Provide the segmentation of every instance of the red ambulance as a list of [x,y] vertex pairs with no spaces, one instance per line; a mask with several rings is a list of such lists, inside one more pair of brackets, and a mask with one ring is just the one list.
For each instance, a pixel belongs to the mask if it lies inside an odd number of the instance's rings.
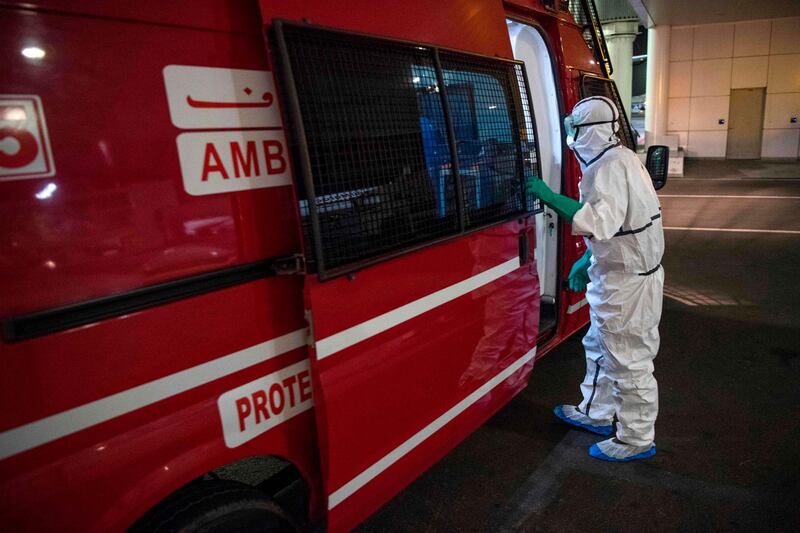
[[288,529],[319,525],[341,532],[358,524],[444,455],[527,385],[533,362],[588,322],[585,298],[564,289],[564,277],[585,246],[523,190],[526,177],[536,175],[576,198],[580,169],[562,142],[561,118],[584,95],[603,94],[617,99],[592,1],[498,0],[381,1],[203,0],[112,2],[97,0],[10,0],[0,4],[0,314],[0,523],[5,531],[135,531]]

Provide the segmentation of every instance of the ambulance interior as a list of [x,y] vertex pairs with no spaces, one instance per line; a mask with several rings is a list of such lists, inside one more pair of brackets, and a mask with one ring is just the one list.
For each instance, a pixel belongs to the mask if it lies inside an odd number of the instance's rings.
[[[507,19],[507,24],[515,58],[524,62],[527,72],[528,84],[535,120],[542,178],[552,190],[560,192],[562,183],[562,145],[561,116],[554,67],[549,49],[539,30],[532,26]],[[539,331],[541,335],[556,326],[558,287],[558,239],[559,226],[556,214],[546,206],[535,215],[536,233],[536,258],[542,298]]]

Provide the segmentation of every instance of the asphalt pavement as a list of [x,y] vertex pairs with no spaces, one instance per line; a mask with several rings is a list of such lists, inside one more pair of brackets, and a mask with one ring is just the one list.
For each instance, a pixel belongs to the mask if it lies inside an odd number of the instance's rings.
[[553,405],[579,401],[578,385],[585,371],[579,333],[536,363],[529,387],[459,446],[361,526],[360,531],[633,531],[800,531],[800,207],[800,163],[687,161],[685,178],[671,178],[660,194],[666,235],[664,310],[661,323],[662,345],[655,364],[660,390],[660,412],[656,428],[657,455],[649,461],[627,464],[609,464],[587,457],[587,446],[600,439],[559,423],[551,414]]

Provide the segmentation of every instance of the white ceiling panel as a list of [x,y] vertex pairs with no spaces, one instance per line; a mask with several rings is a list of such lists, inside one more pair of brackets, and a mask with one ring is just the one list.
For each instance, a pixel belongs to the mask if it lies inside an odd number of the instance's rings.
[[654,24],[691,25],[787,17],[800,16],[800,1],[796,0],[629,0],[632,6],[641,17],[643,10],[647,13]]

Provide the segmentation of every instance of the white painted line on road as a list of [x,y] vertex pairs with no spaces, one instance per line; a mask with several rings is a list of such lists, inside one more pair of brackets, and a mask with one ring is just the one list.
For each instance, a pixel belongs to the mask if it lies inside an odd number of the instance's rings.
[[666,292],[664,292],[663,295],[665,298],[669,298],[688,306],[697,306],[698,304],[696,303],[673,294],[669,294]]
[[542,514],[554,508],[550,505],[558,505],[566,481],[573,475],[587,475],[594,479],[602,480],[607,486],[613,483],[621,483],[642,490],[666,490],[680,498],[695,501],[725,501],[744,508],[759,500],[760,495],[744,487],[725,485],[684,476],[672,471],[650,468],[636,468],[646,464],[624,466],[593,459],[588,456],[587,449],[600,438],[572,428],[559,442],[510,498],[506,499],[495,512],[492,530],[502,533],[514,533],[530,529],[529,525],[539,523]]
[[567,475],[572,472],[577,465],[590,461],[586,450],[598,439],[583,432],[570,430],[566,434],[517,490],[511,498],[507,500],[497,516],[501,519],[494,525],[494,530],[503,533],[515,533],[525,529],[525,525],[533,516],[538,515],[548,508],[557,497]]
[[754,233],[790,234],[796,234],[800,235],[800,230],[781,230],[759,229],[728,228],[714,228],[692,227],[670,227],[664,226],[663,230],[697,231],[716,232]]
[[659,198],[715,198],[723,199],[727,198],[740,199],[783,199],[800,200],[800,196],[788,196],[766,195],[705,195],[659,194]]
[[800,180],[800,177],[772,178],[753,178],[749,177],[735,178],[676,178],[671,183],[686,181],[718,181],[716,182],[734,181],[738,182],[745,181],[757,181],[761,182],[766,181],[776,181],[780,182],[791,181],[796,181]]

